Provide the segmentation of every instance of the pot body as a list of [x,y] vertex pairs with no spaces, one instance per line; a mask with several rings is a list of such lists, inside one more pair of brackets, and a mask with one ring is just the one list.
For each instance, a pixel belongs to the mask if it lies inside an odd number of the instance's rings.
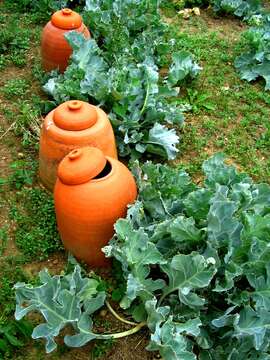
[[72,53],[72,49],[65,38],[65,34],[70,31],[76,31],[83,34],[86,38],[90,38],[90,33],[86,26],[82,23],[80,27],[76,29],[72,30],[63,29],[59,28],[54,25],[49,21],[43,30],[42,34],[41,45],[41,49],[42,65],[44,70],[48,72],[58,68],[60,72],[64,72],[68,64],[69,59]]
[[97,179],[93,179],[85,183],[77,185],[66,185],[58,177],[54,191],[55,208],[58,227],[64,246],[77,258],[94,267],[102,267],[110,265],[110,261],[106,259],[101,249],[112,238],[114,231],[114,224],[118,218],[126,217],[127,205],[135,201],[137,194],[137,190],[135,181],[129,170],[121,163],[115,159],[108,157],[107,158],[111,165],[111,172],[103,178]]
[[54,121],[54,110],[47,115],[43,123],[40,136],[39,159],[39,172],[40,178],[43,184],[48,190],[53,191],[57,176],[57,167],[61,160],[72,150],[80,147],[91,146],[99,148],[107,156],[117,158],[117,152],[113,130],[110,122],[107,116],[103,110],[97,107],[96,106],[97,116],[97,120],[95,124],[89,128],[84,130],[76,131],[65,130],[57,127]]

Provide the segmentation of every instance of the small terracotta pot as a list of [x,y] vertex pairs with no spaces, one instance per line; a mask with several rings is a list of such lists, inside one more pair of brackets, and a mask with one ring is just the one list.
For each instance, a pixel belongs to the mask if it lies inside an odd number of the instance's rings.
[[41,181],[48,189],[52,191],[57,177],[57,167],[62,159],[72,150],[79,147],[90,146],[96,147],[102,150],[104,154],[117,159],[117,153],[114,135],[112,127],[108,118],[104,111],[97,107],[81,101],[73,100],[62,104],[48,114],[45,119],[41,130],[39,156],[39,170]]
[[54,191],[54,197],[57,222],[62,241],[66,249],[79,259],[94,267],[104,267],[110,265],[110,261],[106,259],[101,249],[112,238],[114,231],[114,224],[118,218],[126,217],[127,205],[131,203],[136,199],[137,191],[135,180],[127,167],[117,160],[110,157],[105,157],[99,149],[91,147],[77,149],[72,151],[63,159],[58,168],[58,177]]
[[69,9],[63,9],[56,12],[52,15],[51,19],[44,28],[42,33],[41,48],[41,53],[43,69],[46,71],[50,71],[54,69],[59,69],[60,72],[64,72],[68,64],[69,59],[72,52],[72,49],[65,38],[65,34],[70,31],[73,30],[83,34],[86,38],[90,38],[90,34],[88,30],[84,24],[83,24],[81,16],[77,13]]

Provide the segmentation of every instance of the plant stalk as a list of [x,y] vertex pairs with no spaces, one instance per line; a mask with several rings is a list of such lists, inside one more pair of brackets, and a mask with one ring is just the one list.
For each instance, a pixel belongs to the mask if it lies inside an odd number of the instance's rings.
[[130,325],[136,326],[139,324],[122,318],[121,316],[117,314],[113,308],[112,308],[110,304],[106,299],[105,303],[109,310],[115,318],[122,322]]
[[119,333],[105,334],[94,334],[96,339],[102,340],[113,339],[117,339],[121,338],[137,333],[142,328],[147,325],[145,322],[141,322],[131,329]]

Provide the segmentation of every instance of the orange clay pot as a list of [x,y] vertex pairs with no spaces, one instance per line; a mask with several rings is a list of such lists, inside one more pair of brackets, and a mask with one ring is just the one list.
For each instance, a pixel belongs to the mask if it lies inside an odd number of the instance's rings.
[[45,119],[42,127],[40,139],[39,162],[39,170],[41,181],[48,189],[52,191],[57,177],[57,167],[62,159],[72,150],[79,147],[88,146],[93,146],[102,150],[104,154],[117,159],[117,153],[114,135],[112,127],[108,118],[104,111],[99,108],[84,102],[75,100],[73,101],[68,101],[62,104],[48,114]]
[[90,265],[94,267],[104,267],[110,265],[110,261],[104,255],[100,248],[106,245],[113,235],[114,231],[114,224],[118,218],[126,217],[127,205],[131,203],[136,199],[137,193],[135,181],[127,167],[117,160],[110,157],[106,157],[99,149],[91,147],[85,147],[72,151],[63,159],[58,168],[58,177],[54,191],[54,198],[57,222],[62,241],[64,245],[74,256]]
[[83,34],[86,38],[90,38],[90,34],[88,30],[84,24],[83,24],[81,16],[77,13],[69,9],[63,9],[56,12],[52,15],[51,19],[44,28],[42,34],[41,46],[41,50],[42,64],[45,71],[50,71],[54,69],[58,69],[63,73],[68,65],[68,61],[72,52],[72,49],[65,38],[65,34],[72,30],[76,31]]

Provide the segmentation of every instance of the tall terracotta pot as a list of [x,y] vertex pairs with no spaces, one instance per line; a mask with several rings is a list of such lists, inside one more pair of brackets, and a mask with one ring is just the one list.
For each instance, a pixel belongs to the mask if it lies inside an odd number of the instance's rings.
[[72,49],[65,38],[65,34],[70,31],[73,30],[83,34],[86,38],[90,38],[90,34],[88,30],[84,24],[83,24],[81,16],[76,12],[69,9],[63,9],[56,12],[52,15],[51,20],[46,25],[43,30],[42,34],[41,45],[41,50],[42,64],[45,71],[50,71],[54,69],[58,69],[62,72],[64,72],[68,64],[68,61],[72,52]]
[[45,119],[41,130],[39,156],[39,172],[42,183],[52,192],[57,176],[57,167],[62,159],[72,150],[79,147],[88,146],[92,146],[97,147],[103,151],[105,155],[115,158],[117,158],[117,153],[114,135],[112,127],[108,118],[104,111],[97,107],[81,101],[76,100],[72,101],[68,101],[62,104],[48,114]]
[[109,265],[109,261],[105,257],[101,249],[112,238],[114,231],[113,227],[116,220],[126,215],[128,204],[134,202],[137,195],[137,190],[134,178],[126,166],[117,160],[110,157],[106,157],[99,149],[91,147],[86,147],[74,150],[63,159],[58,168],[58,178],[55,186],[54,193],[55,207],[57,222],[63,244],[74,256],[92,266],[97,267],[101,267]]

